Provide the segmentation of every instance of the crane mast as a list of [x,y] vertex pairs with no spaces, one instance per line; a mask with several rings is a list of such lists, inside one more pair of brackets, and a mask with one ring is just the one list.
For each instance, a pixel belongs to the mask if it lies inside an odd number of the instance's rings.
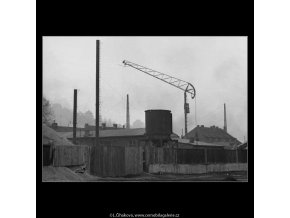
[[123,63],[125,66],[129,66],[149,75],[160,80],[169,84],[183,91],[184,91],[184,106],[185,126],[185,134],[187,134],[187,115],[190,111],[189,110],[189,105],[187,102],[187,93],[189,93],[190,94],[192,99],[194,99],[196,92],[194,87],[192,84],[182,80],[154,70],[137,64],[126,60],[124,60]]

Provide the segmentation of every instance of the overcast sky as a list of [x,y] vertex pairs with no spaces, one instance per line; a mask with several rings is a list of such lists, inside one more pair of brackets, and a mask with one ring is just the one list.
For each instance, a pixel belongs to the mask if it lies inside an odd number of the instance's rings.
[[83,112],[90,110],[95,114],[95,87],[96,65],[96,39],[100,39],[100,83],[101,89],[100,93],[101,99],[100,111],[102,118],[110,119],[120,124],[126,124],[126,94],[130,95],[130,116],[131,124],[138,119],[145,122],[145,109],[167,109],[172,111],[173,119],[173,131],[180,135],[182,127],[184,129],[184,95],[182,91],[172,86],[130,67],[124,67],[122,61],[127,60],[173,76],[189,82],[194,85],[196,92],[196,112],[195,108],[195,101],[188,96],[190,107],[190,114],[188,114],[188,131],[198,125],[223,127],[223,104],[226,103],[228,132],[242,142],[247,135],[247,37],[241,37],[43,37],[43,94],[53,103],[61,103],[64,107],[73,108],[73,89],[78,89],[78,110]]

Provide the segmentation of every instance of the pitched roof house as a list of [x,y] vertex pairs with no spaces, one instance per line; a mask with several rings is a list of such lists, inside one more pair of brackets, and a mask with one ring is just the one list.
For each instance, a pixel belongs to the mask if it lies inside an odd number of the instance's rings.
[[184,138],[192,140],[190,141],[192,142],[197,141],[201,141],[209,143],[212,143],[220,145],[226,145],[224,146],[230,145],[232,146],[237,144],[241,144],[241,142],[239,141],[224,130],[216,126],[206,127],[203,126],[205,125],[198,125],[184,136]]

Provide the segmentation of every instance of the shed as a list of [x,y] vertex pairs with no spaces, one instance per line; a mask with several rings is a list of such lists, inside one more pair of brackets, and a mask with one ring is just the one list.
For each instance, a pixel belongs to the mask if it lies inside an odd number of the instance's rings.
[[43,140],[42,139],[43,147],[43,164],[44,166],[48,165],[59,166],[70,166],[83,165],[85,162],[84,154],[86,149],[87,149],[86,146],[81,146],[72,144],[70,141],[63,137],[59,135],[56,131],[44,124],[43,124],[42,128],[42,132]]

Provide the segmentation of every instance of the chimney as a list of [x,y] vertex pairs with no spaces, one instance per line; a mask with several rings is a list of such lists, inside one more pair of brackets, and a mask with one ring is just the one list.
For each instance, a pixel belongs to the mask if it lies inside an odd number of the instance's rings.
[[54,130],[56,130],[58,125],[55,121],[55,119],[51,126]]
[[130,121],[129,106],[129,96],[127,93],[127,99],[126,114],[126,128],[129,129],[130,129]]
[[73,114],[73,143],[76,144],[76,133],[77,117],[77,89],[74,89],[74,99]]
[[227,132],[227,126],[226,113],[226,105],[224,102],[224,131]]

